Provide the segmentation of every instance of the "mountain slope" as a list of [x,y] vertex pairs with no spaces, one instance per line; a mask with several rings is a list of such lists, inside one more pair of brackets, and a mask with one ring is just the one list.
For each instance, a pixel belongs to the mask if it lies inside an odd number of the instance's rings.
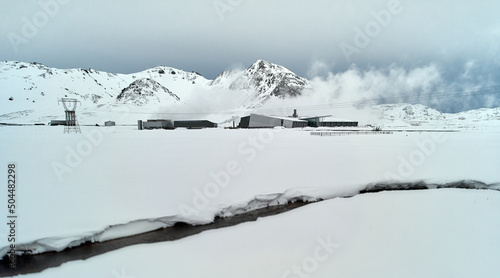
[[[102,113],[110,113],[116,110],[123,110],[125,104],[128,110],[135,110],[156,112],[162,106],[176,106],[183,107],[179,99],[188,97],[197,91],[207,87],[209,81],[197,73],[184,71],[169,67],[160,66],[141,72],[130,74],[116,74],[103,72],[91,69],[59,69],[47,67],[38,63],[8,62],[0,62],[0,122],[47,122],[53,119],[64,118],[64,110],[57,102],[62,98],[73,98],[79,101],[78,115],[80,120],[95,118]],[[140,98],[133,96],[133,92],[143,94]],[[121,94],[120,99],[116,98]]]
[[299,96],[307,84],[307,80],[298,76],[289,70],[282,66],[278,65],[262,60],[258,60],[248,68],[231,83],[229,87],[232,90],[255,90],[256,92],[255,99],[266,100],[273,96],[282,98],[292,96]]
[[164,103],[179,101],[181,99],[169,90],[157,82],[151,79],[147,78],[143,78],[135,81],[131,83],[128,87],[124,88],[120,94],[116,98],[119,103],[128,104],[133,104],[137,106],[143,106],[149,102]]
[[282,66],[263,60],[258,60],[246,69],[242,71],[231,70],[223,72],[212,81],[210,83],[211,86],[226,88],[233,91],[238,91],[242,94],[246,95],[247,99],[246,108],[257,108],[261,106],[272,97],[281,98],[295,97],[301,95],[302,91],[309,86],[308,81]]
[[419,104],[414,105],[408,104],[385,104],[381,105],[374,106],[374,110],[375,110],[382,114],[384,119],[396,119],[406,121],[428,121],[445,120],[446,118],[445,114],[441,113],[441,112],[427,106]]
[[[160,66],[132,74],[113,74],[90,69],[62,69],[50,68],[37,63],[11,62],[0,62],[0,122],[9,123],[22,123],[47,122],[51,120],[64,118],[64,109],[58,102],[61,98],[76,98],[79,102],[77,113],[80,123],[93,123],[100,122],[104,119],[117,119],[119,115],[127,114],[128,118],[124,117],[123,122],[130,123],[142,118],[203,118],[212,119],[217,122],[223,122],[246,115],[261,107],[266,103],[271,105],[266,111],[279,111],[271,107],[274,101],[280,107],[288,107],[286,112],[295,107],[308,106],[307,99],[294,98],[302,94],[303,90],[312,88],[311,83],[282,66],[262,60],[258,60],[245,70],[233,70],[223,72],[213,80],[209,80],[195,72],[188,72],[170,67]],[[500,108],[490,109],[481,109],[453,114],[445,114],[423,105],[397,104],[386,104],[372,107],[375,114],[374,120],[391,123],[393,125],[425,125],[431,122],[453,122],[455,126],[466,125],[472,126],[475,122],[484,121],[500,120]],[[324,111],[313,110],[317,114],[336,114],[331,109]],[[355,112],[351,118],[361,120],[359,113]],[[373,123],[371,118],[363,122]]]
[[92,116],[101,111],[112,112],[117,106],[128,105],[131,110],[156,112],[160,110],[171,111],[184,109],[186,103],[192,103],[193,109],[199,109],[201,101],[205,110],[218,111],[239,108],[247,109],[260,107],[271,97],[285,98],[299,95],[302,89],[307,85],[307,81],[285,68],[263,60],[259,60],[243,71],[229,71],[221,73],[215,80],[209,80],[195,72],[188,72],[170,67],[160,66],[133,74],[113,74],[90,69],[59,69],[47,67],[38,63],[10,62],[0,62],[0,88],[1,92],[0,103],[2,110],[0,114],[0,121],[13,121],[17,119],[30,119],[29,121],[46,121],[61,117],[63,110],[56,105],[61,98],[75,98],[81,102],[80,112],[82,117]]

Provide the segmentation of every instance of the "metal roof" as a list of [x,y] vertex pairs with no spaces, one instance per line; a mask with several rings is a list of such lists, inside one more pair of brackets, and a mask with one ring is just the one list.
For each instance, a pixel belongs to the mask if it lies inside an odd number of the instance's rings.
[[318,118],[322,118],[334,116],[332,115],[324,115],[322,116],[311,116],[299,117],[300,119],[305,120]]
[[305,120],[297,118],[291,117],[278,116],[270,115],[255,114],[251,114],[251,115],[255,115],[267,117],[279,119],[292,121],[299,122],[305,122]]
[[322,116],[313,116],[299,117],[300,119],[305,120],[315,119],[317,118],[321,119],[322,122],[358,122],[354,120],[349,120],[345,119],[332,117],[334,115],[324,115]]

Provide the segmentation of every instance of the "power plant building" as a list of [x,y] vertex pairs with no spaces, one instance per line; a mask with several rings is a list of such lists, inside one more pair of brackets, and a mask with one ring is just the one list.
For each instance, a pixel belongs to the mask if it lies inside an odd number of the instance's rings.
[[[138,124],[142,124],[142,128],[145,129],[174,129],[174,125],[172,121],[171,120],[167,120],[159,119],[157,120],[148,120],[145,122],[139,121]],[[141,127],[138,128],[141,129]]]
[[187,120],[175,121],[163,119],[158,119],[154,120],[148,120],[146,121],[138,120],[138,130],[147,129],[168,129],[183,128],[194,129],[211,128],[215,128],[218,126],[217,124],[207,120]]
[[358,126],[358,122],[349,120],[331,117],[329,114],[328,116],[324,116],[304,117],[299,118],[308,122],[308,126],[313,127],[356,127]]
[[256,114],[252,114],[246,117],[242,117],[239,126],[241,128],[271,128],[281,126],[287,128],[318,127],[358,127],[358,122],[344,119],[334,118],[330,115],[303,117],[299,117],[295,108],[293,114],[291,117],[271,116]]
[[66,120],[52,120],[49,122],[49,126],[57,126],[59,125],[66,126]]
[[218,126],[217,124],[207,120],[183,120],[179,121],[174,121],[174,127],[177,128],[200,129],[205,128],[215,128]]
[[308,123],[307,121],[292,117],[288,117],[268,116],[256,114],[252,114],[246,117],[242,117],[239,125],[240,128],[271,128],[281,126],[288,128],[294,128],[307,127]]

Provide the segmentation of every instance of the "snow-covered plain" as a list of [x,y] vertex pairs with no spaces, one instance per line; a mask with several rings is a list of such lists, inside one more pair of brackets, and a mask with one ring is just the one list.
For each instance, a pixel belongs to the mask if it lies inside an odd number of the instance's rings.
[[[82,127],[82,134],[63,134],[63,127],[32,126],[22,127],[0,126],[1,164],[17,163],[17,212],[19,219],[17,242],[35,253],[51,250],[61,250],[88,240],[99,241],[165,227],[179,221],[195,224],[210,223],[215,215],[230,215],[236,212],[295,199],[312,200],[354,195],[370,183],[421,180],[428,182],[441,183],[462,180],[475,180],[490,184],[499,182],[500,148],[500,130],[494,127],[483,131],[437,132],[397,132],[393,134],[328,137],[311,136],[309,129],[231,130],[222,129],[137,131],[135,127]],[[7,252],[7,227],[2,227],[0,240],[1,256]],[[6,210],[0,213],[6,219]]]

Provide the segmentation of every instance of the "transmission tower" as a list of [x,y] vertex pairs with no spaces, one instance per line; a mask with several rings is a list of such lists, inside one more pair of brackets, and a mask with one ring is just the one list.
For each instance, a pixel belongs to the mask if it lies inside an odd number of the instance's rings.
[[65,109],[66,123],[65,130],[64,128],[64,133],[69,133],[73,132],[77,133],[81,133],[81,131],[77,120],[75,111],[78,103],[81,103],[78,100],[70,98],[62,98],[58,103],[62,102]]

